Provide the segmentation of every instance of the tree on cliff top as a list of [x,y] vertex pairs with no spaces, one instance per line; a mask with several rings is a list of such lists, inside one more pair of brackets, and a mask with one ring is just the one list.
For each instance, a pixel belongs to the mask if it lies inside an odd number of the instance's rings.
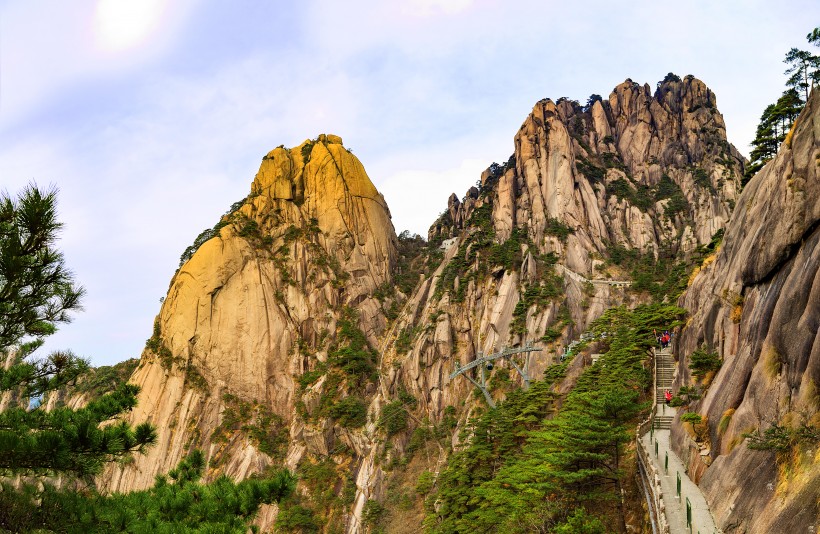
[[[0,371],[0,391],[10,392],[17,401],[0,413],[0,473],[63,473],[85,476],[98,472],[104,463],[135,451],[141,451],[155,441],[155,430],[147,423],[132,427],[124,422],[111,424],[113,419],[136,406],[137,385],[125,384],[78,410],[63,408],[47,411],[39,406],[29,410],[19,406],[30,399],[36,400],[46,393],[72,385],[88,368],[87,362],[68,351],[56,352],[41,360],[31,358],[33,352],[43,344],[45,337],[54,333],[58,324],[70,322],[70,312],[79,310],[83,289],[75,284],[72,273],[65,267],[63,255],[53,244],[62,225],[57,219],[56,190],[43,191],[30,184],[15,199],[4,193],[0,194],[0,352],[6,363]],[[110,423],[101,429],[102,422]]]
[[[797,117],[808,99],[810,90],[820,81],[820,55],[815,55],[808,51],[792,48],[786,55],[784,62],[789,66],[785,72],[789,77],[785,83],[788,88],[776,102],[766,107],[761,117],[754,139],[751,144],[750,163],[745,173],[743,184],[747,183],[765,164],[775,156]],[[820,26],[806,36],[807,42],[820,47]]]

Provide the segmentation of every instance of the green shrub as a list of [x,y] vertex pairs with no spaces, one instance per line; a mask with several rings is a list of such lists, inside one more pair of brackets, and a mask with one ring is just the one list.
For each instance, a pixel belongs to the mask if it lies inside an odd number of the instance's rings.
[[215,442],[226,442],[237,432],[242,432],[253,442],[259,451],[276,459],[282,459],[286,451],[289,438],[289,431],[283,419],[266,406],[256,402],[245,401],[232,394],[224,394],[223,398],[224,408],[222,412],[222,422],[212,431],[211,440]]
[[243,223],[242,227],[238,233],[241,237],[254,237],[258,236],[260,231],[258,224],[255,220],[251,219],[246,219]]
[[249,196],[233,203],[228,210],[213,227],[202,231],[195,239],[192,245],[186,248],[180,257],[179,268],[190,259],[202,244],[214,237],[218,237],[222,228],[231,223],[235,214],[253,194]]
[[385,510],[383,505],[377,501],[372,499],[368,499],[365,504],[362,511],[362,519],[365,524],[371,527],[378,525],[384,514]]
[[660,201],[666,199],[670,201],[666,204],[665,213],[669,218],[673,218],[676,214],[683,213],[687,213],[689,209],[688,203],[681,189],[667,174],[663,174],[655,191],[655,200]]
[[401,330],[397,338],[395,346],[397,354],[403,354],[409,352],[412,347],[412,343],[420,329],[411,325],[409,325]]
[[[76,391],[79,393],[87,394],[89,399],[94,399],[106,393],[114,391],[121,385],[127,382],[139,363],[139,359],[133,358],[118,363],[113,366],[101,366],[96,368],[92,368],[88,374],[84,376],[77,382]],[[159,323],[155,323],[157,327]]]
[[717,431],[718,431],[718,434],[722,436],[725,432],[730,424],[735,411],[734,407],[726,410],[720,419]]
[[320,532],[322,523],[316,518],[313,510],[298,504],[288,505],[287,504],[281,507],[275,522],[275,528],[281,532],[289,532],[306,534]]
[[790,450],[794,438],[788,428],[776,424],[771,426],[761,435],[758,433],[754,434],[750,433],[743,434],[743,437],[747,438],[749,448],[755,450],[766,450],[778,452],[786,452]]
[[300,389],[304,391],[308,387],[320,379],[324,374],[326,370],[322,368],[318,368],[311,371],[307,371],[301,375],[297,379]]
[[698,413],[689,412],[682,414],[680,418],[682,422],[686,422],[694,424],[701,424],[702,418]]
[[330,408],[330,416],[336,420],[341,427],[350,428],[358,428],[365,425],[367,420],[367,407],[363,400],[356,397],[350,396],[343,399]]
[[293,493],[296,483],[292,474],[285,470],[271,473],[267,476],[236,482],[223,475],[206,484],[199,481],[207,465],[201,451],[195,450],[166,475],[158,475],[153,486],[149,489],[122,494],[101,495],[93,486],[78,492],[74,487],[57,489],[47,482],[39,488],[24,485],[15,487],[7,482],[2,483],[0,494],[0,530],[19,532],[45,532],[94,533],[125,532],[192,533],[196,532],[245,533],[261,504],[281,502]]
[[692,375],[700,379],[710,372],[719,370],[722,364],[722,361],[717,352],[708,352],[705,347],[701,347],[691,354],[689,367],[692,371]]
[[338,323],[338,333],[336,342],[329,352],[329,362],[351,378],[356,379],[361,384],[379,379],[376,367],[377,353],[370,347],[365,335],[357,326],[357,313],[352,308],[345,308]]
[[434,475],[429,471],[423,471],[419,477],[416,486],[416,493],[420,495],[425,495],[430,492],[433,486],[434,482]]
[[396,400],[384,406],[380,417],[377,426],[386,432],[388,437],[407,429],[408,415],[401,400]]
[[301,154],[303,161],[306,166],[310,160],[311,154],[315,141],[308,141],[302,146],[301,150]]
[[692,168],[692,173],[693,179],[696,184],[709,190],[710,192],[715,193],[715,189],[707,173],[704,169],[698,167]]
[[559,339],[562,335],[561,331],[555,329],[550,326],[545,332],[541,339],[544,342],[548,343]]
[[608,531],[601,520],[589,514],[582,508],[576,508],[573,513],[562,523],[555,526],[551,534],[606,534]]
[[702,395],[699,389],[695,386],[690,387],[686,386],[681,386],[678,391],[678,394],[670,401],[670,405],[674,407],[682,406],[687,407],[693,402],[701,398]]
[[664,78],[661,82],[658,82],[658,87],[659,87],[663,84],[669,82],[681,82],[681,78],[675,74],[671,72],[669,72]]
[[423,448],[427,441],[432,438],[432,434],[430,430],[427,426],[420,426],[415,428],[412,434],[406,449],[407,454],[411,454],[420,449]]
[[578,157],[576,160],[576,169],[580,172],[590,181],[594,183],[603,183],[606,175],[606,170],[587,159],[583,157]]
[[575,230],[558,219],[550,217],[546,220],[545,232],[546,234],[558,237],[562,242],[566,242],[568,235],[573,234]]
[[490,247],[489,258],[489,262],[494,265],[501,265],[508,271],[514,270],[522,261],[521,248],[522,243],[526,242],[526,236],[522,236],[518,228],[514,228],[509,239],[505,240],[502,244],[493,243]]

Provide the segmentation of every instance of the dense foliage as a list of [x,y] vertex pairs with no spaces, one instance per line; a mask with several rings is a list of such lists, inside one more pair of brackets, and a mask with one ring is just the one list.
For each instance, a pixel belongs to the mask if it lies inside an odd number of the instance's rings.
[[342,310],[342,316],[338,323],[338,330],[336,343],[330,348],[328,361],[346,375],[349,381],[363,385],[368,382],[376,381],[378,377],[376,365],[378,355],[375,350],[371,348],[364,333],[358,327],[358,314],[351,308],[347,307]]
[[166,476],[158,476],[152,489],[125,494],[101,495],[92,490],[80,492],[70,489],[56,489],[48,483],[42,491],[28,485],[19,491],[8,484],[3,484],[3,490],[0,494],[0,528],[16,532],[26,532],[41,529],[49,531],[86,534],[116,532],[143,533],[192,533],[196,532],[243,533],[248,532],[248,525],[261,504],[278,502],[292,493],[295,487],[295,478],[286,470],[279,471],[264,479],[252,479],[236,483],[223,475],[207,485],[199,482],[205,468],[204,457],[200,451],[195,451]]
[[723,362],[716,351],[708,351],[704,346],[692,352],[690,358],[690,362],[689,366],[692,371],[692,375],[698,379],[702,378],[709,373],[719,370]]
[[648,405],[640,400],[650,397],[651,376],[646,367],[646,360],[655,341],[653,329],[667,329],[679,325],[683,309],[654,303],[631,310],[622,307],[610,309],[594,323],[592,331],[602,342],[606,351],[599,363],[585,369],[570,392],[562,400],[554,386],[564,377],[568,362],[548,368],[543,380],[533,382],[529,389],[512,392],[504,403],[472,420],[465,433],[466,446],[453,454],[446,469],[438,478],[436,492],[427,500],[430,505],[426,522],[428,530],[435,533],[532,531],[537,532],[604,532],[622,527],[623,515],[619,496],[621,487],[628,475],[624,470],[625,445],[631,438],[630,430]]
[[117,363],[111,366],[102,366],[90,368],[88,373],[80,378],[72,391],[81,394],[87,394],[90,399],[95,399],[107,393],[115,390],[123,384],[127,382],[130,377],[139,364],[139,359],[133,358]]

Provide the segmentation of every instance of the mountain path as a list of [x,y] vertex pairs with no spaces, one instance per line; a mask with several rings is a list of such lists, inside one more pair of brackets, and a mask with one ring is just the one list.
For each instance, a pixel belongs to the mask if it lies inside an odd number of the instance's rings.
[[656,404],[653,411],[653,429],[639,437],[638,445],[642,447],[659,476],[664,507],[662,511],[665,515],[669,534],[716,534],[723,532],[717,528],[706,499],[700,489],[688,476],[686,467],[672,449],[670,441],[671,423],[677,413],[675,408],[665,405],[664,392],[671,388],[674,371],[674,360],[669,348],[655,351],[655,392]]

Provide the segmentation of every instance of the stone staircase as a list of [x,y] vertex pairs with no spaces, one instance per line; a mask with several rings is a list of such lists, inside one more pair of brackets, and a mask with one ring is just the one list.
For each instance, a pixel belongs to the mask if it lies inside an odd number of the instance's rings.
[[667,416],[664,412],[665,399],[664,394],[667,389],[671,389],[675,367],[675,363],[670,348],[655,352],[656,382],[656,403],[659,405],[655,419],[655,428],[662,429],[670,429],[673,416],[673,412],[669,411]]

